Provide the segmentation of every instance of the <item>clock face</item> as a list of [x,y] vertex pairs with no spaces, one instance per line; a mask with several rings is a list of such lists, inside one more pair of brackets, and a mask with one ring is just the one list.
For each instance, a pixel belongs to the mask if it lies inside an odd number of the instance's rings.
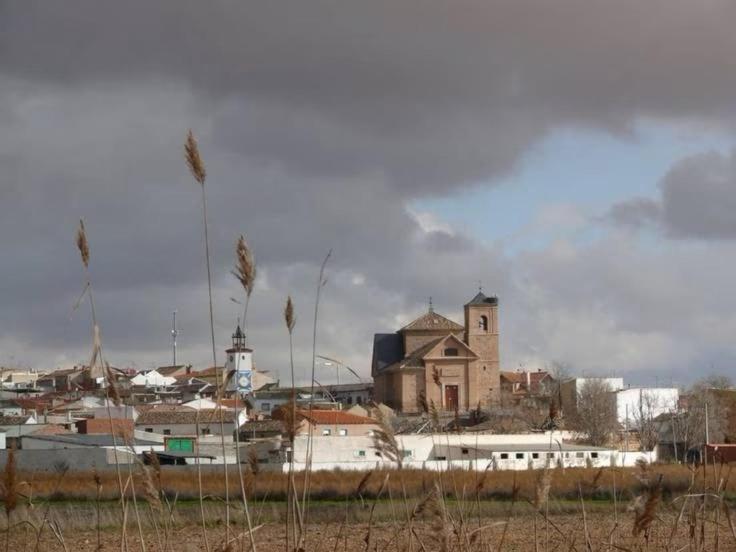
[[243,388],[247,388],[249,387],[251,382],[250,379],[249,375],[245,374],[240,374],[237,379],[238,387]]

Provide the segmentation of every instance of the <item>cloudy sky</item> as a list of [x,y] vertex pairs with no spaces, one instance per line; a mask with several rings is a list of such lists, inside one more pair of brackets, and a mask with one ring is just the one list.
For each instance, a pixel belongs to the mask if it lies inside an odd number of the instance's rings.
[[[457,319],[479,286],[501,298],[502,368],[539,367],[562,361],[581,374],[621,374],[634,384],[687,383],[708,372],[733,373],[736,354],[736,79],[736,4],[728,0],[623,0],[619,2],[518,0],[228,1],[0,2],[0,364],[49,368],[86,361],[90,348],[88,304],[72,311],[84,283],[73,235],[80,216],[86,221],[92,253],[91,268],[106,355],[113,365],[145,368],[170,363],[170,317],[177,308],[181,327],[179,359],[201,366],[209,365],[206,276],[199,190],[183,162],[182,144],[189,127],[197,134],[207,167],[218,349],[225,348],[241,308],[242,291],[230,273],[236,236],[245,233],[255,253],[260,274],[248,316],[248,332],[258,368],[288,374],[288,339],[281,315],[287,293],[294,297],[298,318],[295,336],[298,378],[310,365],[312,320],[319,263],[332,248],[320,317],[318,349],[368,376],[373,332],[392,331],[425,311],[431,295],[437,311]],[[320,380],[335,378],[332,369],[321,368]]]

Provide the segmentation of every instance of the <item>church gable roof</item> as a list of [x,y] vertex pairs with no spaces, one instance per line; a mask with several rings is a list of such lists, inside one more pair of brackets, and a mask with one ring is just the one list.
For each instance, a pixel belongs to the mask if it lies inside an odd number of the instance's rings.
[[402,359],[404,355],[403,346],[403,341],[401,337],[398,333],[393,333],[389,334],[374,334],[372,371],[374,373],[382,371],[390,365]]
[[[450,334],[443,338],[433,343],[434,345],[423,354],[422,359],[453,358],[470,358],[477,359],[479,357],[469,346],[456,336]],[[444,354],[444,349],[448,347],[448,344],[458,349],[458,355],[451,357],[446,357]]]
[[429,311],[402,328],[399,332],[414,331],[438,330],[459,331],[464,331],[465,327],[433,311]]
[[498,298],[494,296],[490,297],[487,296],[480,291],[465,305],[468,306],[477,305],[481,306],[498,305]]
[[413,368],[419,368],[423,367],[423,359],[427,354],[431,350],[439,343],[449,336],[443,336],[433,340],[413,351],[406,357],[401,359],[387,367],[386,370],[391,370]]

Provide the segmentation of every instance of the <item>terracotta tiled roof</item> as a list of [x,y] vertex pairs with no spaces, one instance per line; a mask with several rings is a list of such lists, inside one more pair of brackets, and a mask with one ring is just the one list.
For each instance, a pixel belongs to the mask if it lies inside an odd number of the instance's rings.
[[0,416],[0,425],[22,425],[26,423],[30,417],[29,415],[15,416]]
[[439,330],[462,331],[466,328],[463,326],[433,311],[430,311],[421,316],[402,328],[400,332],[420,330]]
[[[502,371],[499,376],[511,383],[519,383],[526,384],[527,378],[526,372],[520,372]],[[531,383],[534,384],[538,383],[550,375],[545,371],[538,371],[536,372],[529,372],[529,378]]]
[[348,413],[343,411],[331,410],[312,410],[311,414],[306,410],[302,410],[297,413],[301,417],[311,421],[318,425],[341,425],[376,424],[374,419]]
[[[136,426],[149,425],[193,424],[198,422],[201,424],[216,422],[220,422],[220,414],[218,410],[196,410],[188,408],[181,408],[177,410],[163,409],[154,409],[140,414],[136,421]],[[235,419],[235,412],[231,410],[223,409],[222,414],[222,418],[225,423],[233,423]]]
[[64,427],[60,425],[52,424],[39,424],[39,429],[31,433],[34,435],[56,435],[72,433]]

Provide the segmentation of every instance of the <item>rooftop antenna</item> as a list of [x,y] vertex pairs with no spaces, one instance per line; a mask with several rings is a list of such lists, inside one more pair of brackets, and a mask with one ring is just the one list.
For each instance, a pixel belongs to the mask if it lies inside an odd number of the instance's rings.
[[429,296],[429,311],[430,313],[433,312],[433,305],[432,296]]
[[174,310],[172,314],[172,326],[171,333],[172,339],[173,361],[172,366],[176,366],[177,338],[179,334],[179,329],[178,329],[176,320],[177,310]]
[[483,290],[482,285],[482,280],[478,280],[478,288],[480,293],[482,293]]

